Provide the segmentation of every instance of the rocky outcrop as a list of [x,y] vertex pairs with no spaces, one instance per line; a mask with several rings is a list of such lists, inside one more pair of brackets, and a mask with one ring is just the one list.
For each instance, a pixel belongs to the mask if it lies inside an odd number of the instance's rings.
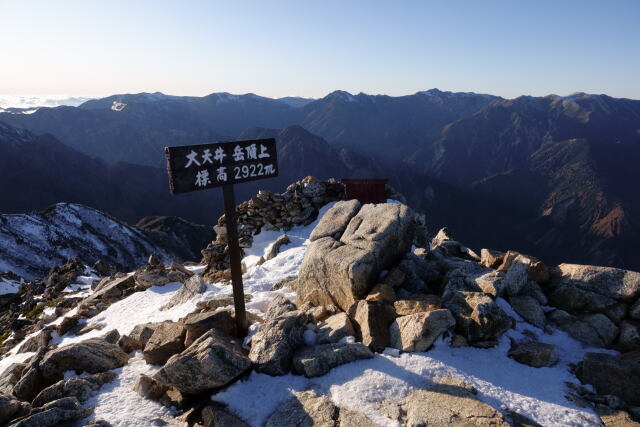
[[172,356],[162,368],[155,374],[153,378],[164,384],[172,386],[184,393],[200,393],[215,388],[225,386],[251,367],[251,363],[241,345],[240,341],[214,329],[212,329],[199,338],[187,349],[182,353]]
[[347,343],[334,343],[332,344],[324,344],[303,348],[296,353],[293,360],[294,367],[297,372],[310,378],[324,375],[334,368],[338,366],[358,360],[372,358],[373,354],[369,348],[362,344],[358,343],[351,344]]
[[445,309],[441,309],[433,311],[413,314],[396,318],[390,327],[390,346],[406,352],[418,352],[425,351],[430,348],[434,341],[443,334],[455,327],[456,322],[450,311]]
[[[414,214],[407,206],[395,204],[363,205],[358,213],[353,216],[333,214],[323,217],[318,226],[325,227],[324,222],[333,222],[337,218],[348,219],[348,223],[338,225],[331,223],[327,228],[345,228],[339,239],[329,236],[317,239],[309,245],[300,272],[298,287],[298,295],[301,301],[321,305],[335,304],[345,311],[357,300],[364,297],[373,286],[381,271],[390,267],[401,259],[413,243],[413,230],[415,226]],[[343,209],[343,205],[338,202],[328,213],[333,209]]]

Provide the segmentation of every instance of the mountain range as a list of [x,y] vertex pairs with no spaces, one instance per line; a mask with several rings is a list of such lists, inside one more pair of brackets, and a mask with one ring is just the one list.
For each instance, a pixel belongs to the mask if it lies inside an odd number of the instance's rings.
[[[579,93],[570,96],[520,97],[511,100],[484,94],[446,92],[434,89],[406,96],[367,95],[336,91],[320,99],[289,98],[273,99],[250,94],[215,93],[204,97],[169,96],[160,93],[126,94],[88,101],[77,107],[42,108],[24,115],[17,110],[0,114],[6,128],[27,129],[39,153],[57,152],[55,168],[28,161],[35,154],[10,148],[0,140],[5,170],[13,170],[13,184],[0,187],[1,212],[21,212],[63,200],[86,203],[132,223],[147,215],[178,215],[195,222],[212,223],[222,211],[217,191],[174,197],[167,195],[163,146],[270,137],[277,138],[281,177],[237,186],[237,199],[244,200],[261,188],[276,190],[307,175],[327,177],[384,177],[418,209],[425,212],[431,229],[446,224],[467,243],[483,242],[501,250],[512,248],[542,255],[549,262],[561,260],[640,269],[640,262],[635,255],[640,227],[639,173],[635,166],[640,159],[640,101]],[[41,190],[19,176],[29,170],[33,179],[59,189]],[[83,182],[70,185],[67,171]]]

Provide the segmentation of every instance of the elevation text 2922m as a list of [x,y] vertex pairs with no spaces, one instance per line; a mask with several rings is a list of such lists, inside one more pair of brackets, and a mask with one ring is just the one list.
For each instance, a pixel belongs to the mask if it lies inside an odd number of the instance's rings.
[[221,142],[198,145],[170,147],[165,148],[171,193],[176,194],[207,189],[216,187],[278,176],[277,153],[275,139],[261,139],[255,140],[228,142]]

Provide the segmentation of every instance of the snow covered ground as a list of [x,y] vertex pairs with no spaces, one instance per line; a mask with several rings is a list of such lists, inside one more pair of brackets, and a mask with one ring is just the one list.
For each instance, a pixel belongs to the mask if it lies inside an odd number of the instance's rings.
[[[377,354],[372,359],[354,362],[334,369],[324,376],[311,379],[291,374],[279,378],[253,372],[247,378],[212,396],[213,400],[226,403],[232,411],[252,425],[261,426],[270,414],[296,390],[312,389],[329,396],[340,407],[359,410],[379,425],[398,425],[378,410],[380,403],[386,400],[401,403],[411,391],[427,386],[439,377],[450,376],[458,377],[476,388],[480,399],[499,410],[508,409],[525,415],[544,425],[563,426],[599,425],[599,418],[589,409],[579,408],[565,398],[565,381],[579,382],[568,370],[568,364],[581,360],[585,351],[599,351],[586,348],[563,332],[555,330],[553,334],[547,334],[522,320],[503,299],[498,302],[517,322],[517,327],[505,334],[494,349],[452,348],[443,340],[439,340],[429,352],[398,354],[394,351]],[[195,310],[197,301],[231,295],[231,287],[223,284],[208,284],[206,292],[181,305],[165,310],[159,310],[181,286],[178,282],[136,293],[113,304],[86,324],[104,324],[103,328],[78,336],[73,335],[53,336],[53,344],[64,345],[101,335],[115,328],[122,334],[128,334],[137,324],[167,320],[177,320]],[[152,375],[159,367],[147,365],[139,352],[133,354],[128,365],[114,371],[118,376],[113,382],[104,386],[87,404],[95,407],[95,412],[89,419],[104,419],[116,426],[179,425],[172,411],[155,402],[141,398],[131,389],[136,377],[142,373]],[[296,228],[286,233],[293,243],[283,247],[277,256],[261,265],[255,264],[282,232],[264,231],[256,236],[253,247],[248,250],[244,262],[248,269],[244,277],[245,292],[254,296],[247,309],[256,313],[264,312],[272,298],[279,294],[295,299],[295,293],[287,289],[270,291],[273,284],[284,278],[297,275],[308,244],[308,237],[318,221],[308,226]],[[540,341],[555,344],[559,349],[560,362],[552,368],[533,368],[519,363],[507,357],[510,340],[522,340],[525,329],[537,335]],[[22,361],[32,353],[16,353],[15,348],[0,363],[0,372],[15,362]],[[87,293],[86,278],[79,280],[78,288]],[[196,273],[202,272],[202,267],[189,267]],[[327,205],[318,218],[331,206]]]

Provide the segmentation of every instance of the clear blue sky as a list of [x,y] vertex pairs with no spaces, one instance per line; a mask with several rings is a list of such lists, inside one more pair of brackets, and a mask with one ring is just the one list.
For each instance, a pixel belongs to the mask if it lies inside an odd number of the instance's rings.
[[319,98],[334,90],[401,95],[435,87],[443,90],[484,92],[504,96],[561,94],[579,91],[640,99],[640,0],[607,0],[409,1],[302,0],[290,1],[140,1],[63,1],[0,0],[1,55],[0,64],[0,95],[36,94],[99,95],[130,92],[157,91],[179,95],[204,95],[212,92],[253,93],[275,97],[294,95]]

